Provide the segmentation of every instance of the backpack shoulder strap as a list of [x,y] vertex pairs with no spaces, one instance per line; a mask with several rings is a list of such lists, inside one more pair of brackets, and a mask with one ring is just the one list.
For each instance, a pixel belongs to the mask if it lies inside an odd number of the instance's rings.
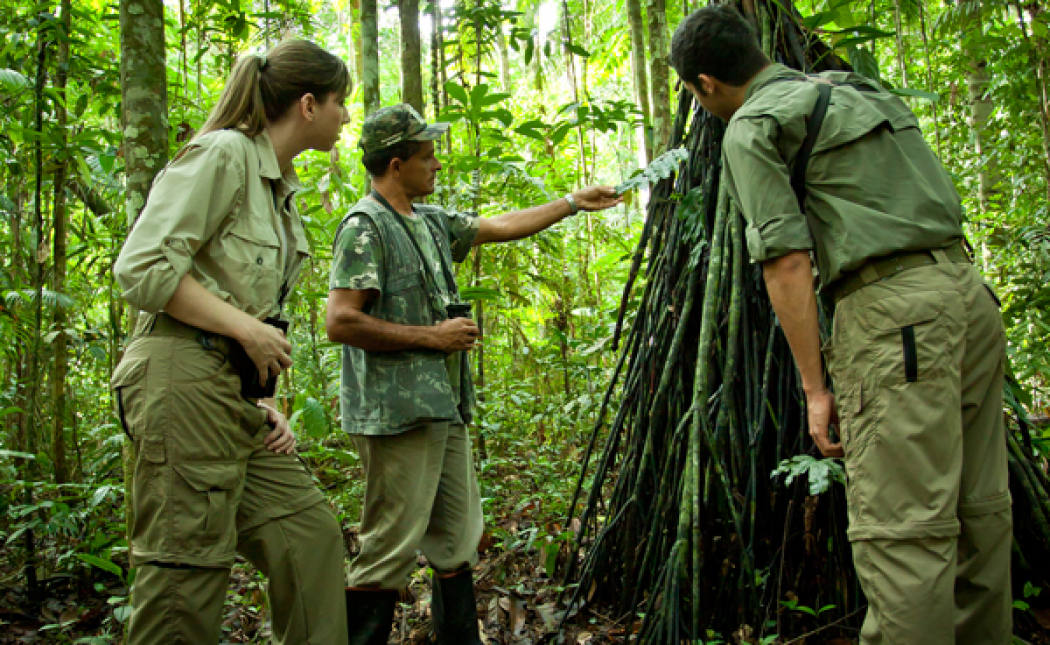
[[829,106],[832,86],[831,82],[816,80],[815,84],[819,92],[818,98],[808,121],[806,136],[795,159],[791,179],[791,184],[794,191],[801,211],[805,213],[805,201],[807,196],[806,183],[806,172],[810,158]]

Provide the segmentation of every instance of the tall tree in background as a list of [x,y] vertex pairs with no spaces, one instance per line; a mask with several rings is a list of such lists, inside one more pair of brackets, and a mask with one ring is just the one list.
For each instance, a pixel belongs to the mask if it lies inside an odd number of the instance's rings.
[[[120,0],[121,67],[120,71],[122,106],[123,144],[126,176],[125,203],[127,224],[130,229],[145,205],[153,179],[166,163],[168,155],[167,83],[165,53],[164,8],[163,0]],[[127,442],[123,454],[125,483],[132,481],[135,467],[133,444]],[[128,527],[133,523],[131,496],[131,487],[126,487],[126,514]]]
[[154,177],[167,162],[168,143],[167,88],[165,55],[164,0],[121,0],[120,5],[122,118],[126,175],[126,215],[129,226],[133,224],[144,205]]
[[631,46],[631,59],[635,93],[642,116],[643,122],[643,136],[646,162],[652,161],[653,144],[652,117],[649,96],[649,85],[646,64],[645,25],[642,14],[641,0],[626,0]]
[[654,155],[658,155],[666,149],[671,132],[670,86],[669,69],[669,34],[667,21],[665,0],[649,0],[647,9],[648,17],[650,57],[650,77],[652,84],[652,120],[653,136],[652,147]]
[[398,4],[401,32],[401,79],[402,83],[401,100],[415,108],[422,115],[424,111],[423,83],[421,67],[421,41],[419,27],[419,0],[399,0]]
[[989,93],[990,77],[987,67],[987,59],[984,51],[981,3],[963,1],[959,4],[964,13],[963,50],[967,66],[966,76],[970,109],[970,123],[973,133],[974,150],[977,158],[980,209],[983,216],[1000,207],[1001,175],[997,158],[988,154],[989,143],[988,122],[994,110],[994,104]]
[[378,11],[377,0],[362,0],[361,4],[362,84],[363,99],[366,116],[373,113],[380,107],[379,59],[378,48],[379,33],[378,28]]
[[[55,87],[60,100],[56,102],[56,123],[59,133],[59,149],[54,181],[53,246],[53,290],[57,293],[64,293],[67,271],[67,248],[66,244],[68,212],[66,194],[68,159],[68,145],[67,86],[70,57],[70,40],[72,36],[71,0],[62,0],[61,5],[58,57],[56,65]],[[65,425],[67,420],[66,407],[66,379],[68,371],[68,340],[66,332],[67,323],[65,308],[60,304],[56,304],[54,311],[55,336],[52,387],[52,445],[55,482],[66,483],[69,479],[66,457]]]

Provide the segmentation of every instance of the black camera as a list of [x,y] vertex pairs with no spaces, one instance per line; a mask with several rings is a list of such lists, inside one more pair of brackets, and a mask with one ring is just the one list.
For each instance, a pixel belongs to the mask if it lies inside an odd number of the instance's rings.
[[446,314],[448,319],[461,318],[472,318],[472,304],[468,302],[455,302],[446,305]]
[[[243,398],[261,399],[272,398],[275,393],[277,381],[277,375],[269,376],[265,386],[260,384],[260,372],[241,345],[232,340],[228,358],[233,366],[240,376],[241,380],[241,393]],[[289,328],[289,322],[273,317],[268,317],[263,322],[279,329],[286,334]]]

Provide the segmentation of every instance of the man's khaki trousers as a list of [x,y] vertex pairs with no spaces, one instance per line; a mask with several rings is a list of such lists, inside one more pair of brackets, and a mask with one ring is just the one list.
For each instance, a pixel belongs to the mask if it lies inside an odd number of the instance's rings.
[[835,385],[848,482],[849,533],[856,569],[869,606],[861,634],[861,645],[1007,645],[1011,640],[1010,558],[1012,530],[1002,398],[1005,341],[1001,317],[994,299],[972,264],[951,262],[942,256],[937,264],[908,270],[860,289],[838,303],[827,361]]
[[142,334],[132,342],[114,375],[113,384],[123,424],[136,445],[136,465],[131,487],[130,547],[132,565],[137,568],[127,643],[155,645],[208,645],[220,642],[223,605],[235,556],[239,552],[269,578],[268,595],[275,643],[342,645],[347,642],[341,530],[305,467],[295,455],[277,455],[262,444],[268,430],[265,412],[240,397],[240,380],[220,351],[206,349],[190,338]]
[[361,551],[350,563],[347,584],[357,588],[399,589],[405,587],[416,564],[417,551],[422,551],[431,566],[440,573],[451,573],[477,563],[477,548],[483,529],[483,518],[468,432],[464,425],[433,421],[399,434],[387,436],[354,436],[353,440],[362,459],[366,475],[366,489],[361,528]]

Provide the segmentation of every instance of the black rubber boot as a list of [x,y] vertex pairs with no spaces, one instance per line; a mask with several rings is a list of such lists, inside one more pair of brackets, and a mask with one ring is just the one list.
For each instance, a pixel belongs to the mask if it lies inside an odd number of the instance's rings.
[[392,628],[394,612],[399,595],[398,591],[374,589],[356,589],[346,588],[346,606],[349,638],[348,645],[387,645]]
[[435,637],[437,645],[482,645],[478,629],[478,617],[471,569],[461,571],[450,577],[441,577],[435,574],[433,581],[433,593],[431,607]]

